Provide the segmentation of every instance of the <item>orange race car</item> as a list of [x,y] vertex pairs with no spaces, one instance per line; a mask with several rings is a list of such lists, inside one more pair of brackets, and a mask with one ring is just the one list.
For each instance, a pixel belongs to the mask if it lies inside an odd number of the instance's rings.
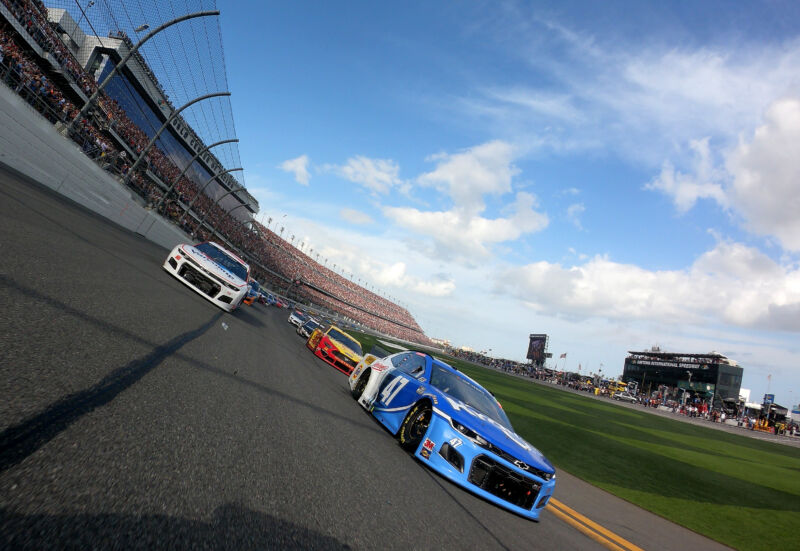
[[307,347],[313,351],[315,355],[345,374],[349,375],[362,358],[363,353],[360,343],[354,338],[335,326],[331,325],[324,331],[320,328],[314,330],[307,342]]

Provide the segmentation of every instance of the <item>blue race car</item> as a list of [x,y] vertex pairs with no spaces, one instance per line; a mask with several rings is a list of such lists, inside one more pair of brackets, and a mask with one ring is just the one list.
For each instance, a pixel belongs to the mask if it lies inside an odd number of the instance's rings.
[[476,382],[445,363],[423,352],[405,351],[382,358],[367,354],[350,375],[349,382],[353,397],[400,440],[401,445],[426,465],[451,481],[497,505],[530,519],[538,520],[539,514],[549,501],[555,487],[555,470],[551,463],[535,448],[516,434],[497,400]]

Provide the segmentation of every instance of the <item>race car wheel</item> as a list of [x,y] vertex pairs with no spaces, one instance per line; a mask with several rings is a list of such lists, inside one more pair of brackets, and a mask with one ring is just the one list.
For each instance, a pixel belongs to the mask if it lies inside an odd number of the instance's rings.
[[367,385],[370,376],[371,370],[367,369],[364,373],[362,373],[356,383],[356,384],[351,392],[352,396],[355,400],[359,399],[363,393]]
[[428,429],[432,415],[432,409],[429,404],[423,402],[414,406],[406,417],[401,426],[399,433],[399,440],[402,447],[409,451],[415,451]]

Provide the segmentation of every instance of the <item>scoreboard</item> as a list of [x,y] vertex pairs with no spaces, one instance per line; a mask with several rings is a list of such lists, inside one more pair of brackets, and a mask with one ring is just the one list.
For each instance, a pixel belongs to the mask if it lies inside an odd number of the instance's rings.
[[542,367],[548,354],[547,355],[548,338],[548,334],[530,334],[529,339],[529,343],[527,355],[527,359],[531,360],[534,365],[538,367]]

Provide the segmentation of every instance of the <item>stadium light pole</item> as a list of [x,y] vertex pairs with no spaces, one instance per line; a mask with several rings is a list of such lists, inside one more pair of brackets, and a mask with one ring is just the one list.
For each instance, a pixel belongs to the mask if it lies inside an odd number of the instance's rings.
[[222,140],[205,147],[196,154],[189,162],[177,178],[172,183],[159,202],[156,206],[155,210],[158,211],[177,185],[188,169],[200,156],[214,147],[228,143],[238,143],[239,139],[229,139],[225,140]]
[[[252,222],[254,220],[251,218],[247,218],[240,222],[234,229],[234,231],[237,230],[241,227],[248,222]],[[237,208],[238,208],[238,206],[228,212],[230,213],[231,212]]]
[[204,192],[207,187],[216,179],[221,175],[235,171],[243,171],[243,168],[239,167],[236,168],[228,169],[219,172],[213,175],[198,192],[193,198],[186,210],[178,222],[180,225],[183,221],[190,211],[196,201]]
[[211,11],[202,11],[178,17],[161,25],[147,34],[136,44],[129,51],[100,84],[81,109],[78,114],[69,124],[64,131],[64,135],[69,136],[72,131],[77,121],[85,117],[92,105],[105,87],[120,70],[125,67],[130,58],[134,56],[142,46],[154,36],[168,27],[187,20],[200,17],[217,16],[221,13],[217,10]]
[[86,11],[90,8],[95,4],[95,0],[90,0],[87,4],[85,8],[82,8],[79,3],[76,2],[77,5],[81,12],[81,16],[76,24],[76,28],[80,28],[80,24],[84,18],[85,16],[88,22],[88,18],[86,15]]
[[230,96],[231,92],[217,92],[204,95],[196,98],[186,103],[178,109],[173,111],[141,152],[138,157],[125,176],[124,183],[127,184],[138,167],[145,158],[161,134],[182,111],[194,104],[209,98],[225,96]]

